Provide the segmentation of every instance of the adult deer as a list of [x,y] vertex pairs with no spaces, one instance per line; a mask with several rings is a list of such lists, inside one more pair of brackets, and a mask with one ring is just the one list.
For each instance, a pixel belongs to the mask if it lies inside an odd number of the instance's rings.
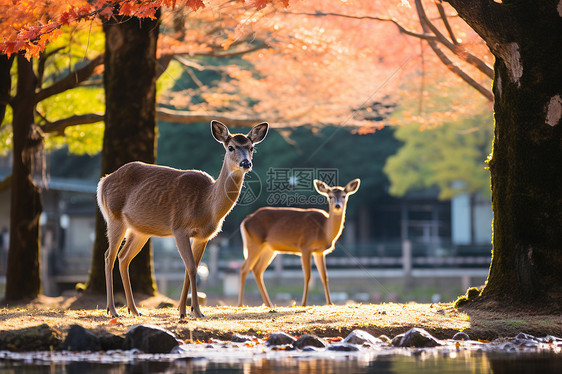
[[313,257],[324,287],[327,304],[331,304],[325,260],[325,255],[333,251],[335,244],[342,232],[345,218],[348,197],[358,190],[360,183],[360,179],[355,179],[343,187],[330,187],[322,181],[314,180],[314,186],[317,192],[327,197],[329,202],[329,212],[319,209],[305,209],[285,207],[267,207],[261,208],[244,219],[240,226],[244,247],[244,254],[245,260],[240,269],[240,280],[239,305],[243,306],[244,286],[248,272],[252,270],[264,302],[267,306],[271,307],[272,303],[267,292],[263,279],[263,274],[277,253],[286,253],[300,255],[304,276],[304,288],[302,300],[303,307],[307,303],[308,287],[311,271],[311,257]]
[[[263,123],[256,126],[246,135],[238,134],[232,135],[226,126],[217,121],[211,121],[211,130],[213,137],[224,146],[226,152],[220,174],[216,181],[207,173],[196,170],[180,170],[137,162],[128,163],[100,180],[97,189],[97,201],[106,222],[109,247],[105,254],[105,272],[107,296],[107,309],[113,318],[118,316],[114,303],[112,270],[119,251],[119,268],[126,296],[127,305],[130,313],[140,315],[133,298],[129,275],[129,265],[150,236],[174,236],[180,254],[186,268],[184,281],[179,306],[180,318],[185,318],[188,291],[191,284],[191,309],[195,318],[203,317],[198,301],[196,283],[196,270],[208,241],[220,231],[225,218],[235,204],[241,189],[245,173],[251,170],[254,145],[261,142],[266,136],[268,131],[268,123]],[[125,237],[125,243],[120,251],[120,245]]]

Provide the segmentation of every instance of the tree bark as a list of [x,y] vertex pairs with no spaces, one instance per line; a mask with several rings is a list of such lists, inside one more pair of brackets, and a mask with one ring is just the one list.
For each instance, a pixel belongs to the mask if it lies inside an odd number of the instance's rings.
[[21,55],[17,55],[17,93],[11,104],[13,111],[13,159],[11,189],[10,238],[5,298],[6,301],[15,301],[35,298],[41,292],[40,269],[39,219],[42,211],[41,190],[32,179],[37,152],[41,150],[42,142],[42,137],[34,124],[34,114],[36,79],[33,69],[33,63]]
[[562,20],[556,2],[506,1],[502,2],[449,0],[463,19],[483,37],[496,59],[494,67],[495,77],[493,86],[495,129],[493,152],[490,164],[493,214],[493,245],[492,260],[488,279],[480,299],[537,305],[560,309],[562,296],[562,181],[561,167],[562,163],[562,64],[562,52]]
[[[155,163],[156,89],[156,46],[159,30],[159,21],[117,16],[103,25],[106,40],[104,81],[106,100],[105,127],[102,155],[102,176],[114,171],[126,163],[137,160],[149,163]],[[152,249],[149,241],[131,263],[130,270],[131,282],[135,293],[152,295],[157,291],[153,276]],[[106,227],[104,219],[98,209],[96,220],[96,237],[94,245],[92,265],[87,289],[97,292],[105,292],[104,254],[107,249]],[[115,265],[114,270],[114,290],[123,291],[121,280]]]
[[10,99],[10,92],[12,84],[11,79],[11,68],[13,61],[13,56],[9,58],[5,55],[0,55],[0,124],[1,126],[5,116],[6,107],[9,103]]

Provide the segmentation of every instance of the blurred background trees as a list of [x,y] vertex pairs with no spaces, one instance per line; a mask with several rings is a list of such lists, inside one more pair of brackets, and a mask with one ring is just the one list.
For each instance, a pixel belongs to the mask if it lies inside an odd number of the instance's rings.
[[[159,91],[156,111],[159,121],[157,162],[183,168],[200,168],[217,176],[220,161],[213,142],[205,143],[208,133],[207,121],[216,118],[231,126],[247,126],[260,121],[269,121],[276,130],[258,150],[255,171],[265,186],[269,168],[293,166],[337,168],[342,182],[360,176],[364,187],[357,193],[361,200],[373,203],[386,191],[388,182],[383,169],[386,159],[404,144],[384,169],[390,180],[390,192],[397,195],[421,188],[438,186],[444,199],[459,193],[486,192],[487,175],[483,163],[489,151],[491,120],[489,115],[490,101],[491,57],[482,41],[450,8],[440,3],[414,1],[410,4],[381,1],[327,2],[314,1],[292,4],[287,8],[277,2],[227,3],[208,1],[202,9],[199,1],[178,1],[175,8],[162,8],[158,46],[155,57]],[[13,13],[14,18],[23,15],[29,17],[18,36],[3,23],[3,52],[8,54],[23,48],[35,65],[36,76],[43,75],[48,79],[71,75],[86,66],[95,67],[70,94],[54,95],[38,105],[33,119],[47,135],[45,144],[48,149],[63,148],[75,153],[95,154],[102,149],[103,111],[111,110],[104,103],[100,54],[105,49],[101,23],[108,22],[115,9],[125,24],[145,15],[155,16],[158,5],[172,5],[172,1],[95,1],[71,1],[62,8],[51,4],[46,14],[38,18],[28,9]],[[225,230],[235,230],[240,219],[256,206],[270,203],[261,195],[254,206],[238,206],[225,224]],[[11,147],[11,114],[9,109],[0,133],[7,150]],[[122,156],[111,168],[102,168],[102,174],[137,156],[133,152]],[[154,138],[148,137],[142,142],[133,136],[139,148],[153,146]],[[103,244],[94,256],[94,262],[102,260]],[[128,135],[136,135],[138,129],[130,128]],[[91,179],[96,180],[100,174],[97,168]],[[79,168],[72,173],[89,174]],[[103,228],[98,227],[98,237],[102,236]],[[427,162],[438,161],[427,169]]]

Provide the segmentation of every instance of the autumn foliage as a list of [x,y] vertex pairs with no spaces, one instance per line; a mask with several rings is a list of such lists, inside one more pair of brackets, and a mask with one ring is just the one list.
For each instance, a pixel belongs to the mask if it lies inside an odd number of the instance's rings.
[[204,7],[202,0],[169,0],[143,1],[127,0],[123,1],[113,0],[98,0],[94,1],[80,0],[53,1],[43,0],[0,0],[0,9],[2,16],[2,22],[0,22],[0,51],[8,56],[22,50],[26,51],[26,57],[38,57],[40,52],[44,50],[48,42],[53,40],[60,36],[62,26],[82,21],[89,21],[97,17],[104,19],[111,17],[115,12],[120,15],[141,17],[154,17],[155,11],[161,7],[173,7],[184,5],[194,10]]

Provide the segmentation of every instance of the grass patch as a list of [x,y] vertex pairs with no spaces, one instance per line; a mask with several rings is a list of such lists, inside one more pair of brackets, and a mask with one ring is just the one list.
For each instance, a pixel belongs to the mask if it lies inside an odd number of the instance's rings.
[[73,324],[78,324],[88,329],[102,329],[122,336],[131,326],[142,323],[156,325],[174,332],[181,339],[187,339],[191,336],[202,341],[212,338],[229,339],[235,333],[267,336],[272,333],[282,331],[298,336],[309,333],[325,337],[344,337],[355,329],[362,329],[376,336],[383,335],[393,337],[414,327],[423,328],[440,338],[450,338],[458,331],[464,331],[473,339],[491,339],[501,336],[514,336],[520,332],[541,336],[549,335],[562,336],[562,315],[526,315],[527,312],[494,310],[489,308],[484,310],[458,310],[450,303],[411,303],[351,304],[346,305],[278,306],[271,308],[264,307],[205,306],[201,308],[205,318],[197,320],[189,317],[180,321],[176,307],[156,307],[174,301],[162,296],[145,298],[137,296],[137,304],[143,316],[128,315],[126,306],[117,309],[122,316],[115,320],[106,315],[104,295],[82,295],[74,298],[52,298],[42,297],[26,305],[3,307],[0,311],[0,330],[14,330],[46,323],[50,326],[64,332]]

